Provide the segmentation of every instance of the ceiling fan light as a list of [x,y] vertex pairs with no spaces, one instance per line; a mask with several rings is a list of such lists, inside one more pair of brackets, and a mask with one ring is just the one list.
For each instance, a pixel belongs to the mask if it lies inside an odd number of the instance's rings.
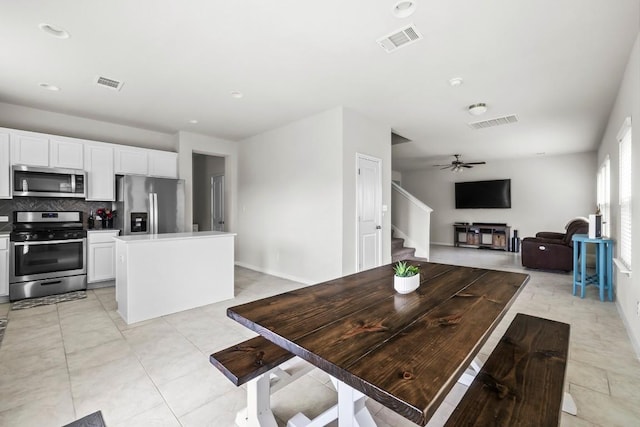
[[475,103],[477,104],[473,104],[468,107],[468,111],[471,115],[475,115],[476,116],[484,114],[487,110],[487,105],[484,103]]
[[405,18],[411,15],[415,12],[416,8],[416,4],[414,1],[406,0],[401,0],[396,3],[393,8],[393,14],[398,18]]

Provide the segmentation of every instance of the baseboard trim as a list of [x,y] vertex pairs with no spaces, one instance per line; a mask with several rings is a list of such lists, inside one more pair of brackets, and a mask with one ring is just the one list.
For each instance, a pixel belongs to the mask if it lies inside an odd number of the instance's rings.
[[307,280],[309,279],[294,276],[277,271],[269,269],[265,269],[254,265],[242,262],[236,261],[235,264],[237,266],[249,269],[258,272],[285,279],[300,283],[308,286],[312,284],[318,283],[318,282]]
[[622,307],[620,306],[619,302],[616,297],[616,303],[615,301],[616,308],[624,326],[633,348],[636,354],[636,356],[640,361],[640,342],[637,341],[632,333],[632,331],[623,311]]

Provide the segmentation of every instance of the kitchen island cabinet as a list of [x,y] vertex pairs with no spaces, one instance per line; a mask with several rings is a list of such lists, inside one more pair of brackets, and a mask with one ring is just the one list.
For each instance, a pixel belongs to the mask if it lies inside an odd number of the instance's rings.
[[234,245],[235,233],[206,231],[178,233],[133,235],[115,237],[116,247],[116,298],[118,307],[117,311],[127,324],[133,323],[229,299],[234,298]]

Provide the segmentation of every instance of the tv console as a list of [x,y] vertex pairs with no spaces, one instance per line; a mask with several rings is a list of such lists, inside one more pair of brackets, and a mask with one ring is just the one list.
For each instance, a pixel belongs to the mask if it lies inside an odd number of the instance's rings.
[[510,227],[502,223],[474,223],[470,225],[463,223],[454,223],[454,247],[468,247],[485,248],[508,251],[510,239]]

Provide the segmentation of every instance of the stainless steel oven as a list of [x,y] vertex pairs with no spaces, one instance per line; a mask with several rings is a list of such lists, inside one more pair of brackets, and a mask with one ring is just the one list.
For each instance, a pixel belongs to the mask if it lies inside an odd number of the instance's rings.
[[44,296],[82,289],[86,289],[86,233],[82,225],[82,213],[77,211],[71,212],[21,212],[14,212],[13,230],[10,236],[10,277],[9,294],[11,300]]

